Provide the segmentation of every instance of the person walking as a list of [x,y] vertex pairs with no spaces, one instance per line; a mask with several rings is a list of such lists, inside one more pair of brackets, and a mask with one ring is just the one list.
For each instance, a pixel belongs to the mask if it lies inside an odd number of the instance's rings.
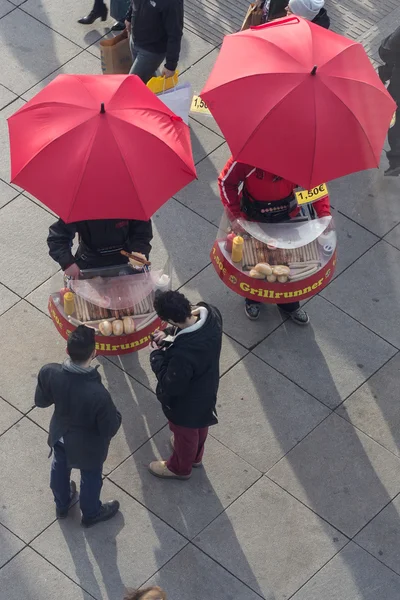
[[46,408],[54,405],[54,412],[51,420],[48,441],[53,453],[50,484],[56,505],[56,515],[58,519],[66,519],[70,507],[76,497],[76,483],[70,480],[72,468],[80,469],[81,476],[80,493],[80,507],[82,514],[81,526],[89,527],[113,517],[119,509],[119,502],[115,500],[101,504],[100,495],[102,484],[102,467],[106,459],[111,438],[117,433],[121,423],[121,416],[114,404],[109,393],[103,385],[98,370],[90,365],[96,354],[94,329],[82,325],[70,334],[67,344],[68,358],[61,364],[51,363],[42,367],[39,373],[35,396],[35,405],[40,408]]
[[[259,222],[279,222],[296,217],[300,212],[294,192],[296,184],[261,169],[236,161],[231,157],[219,175],[218,182],[221,200],[235,226],[238,218]],[[306,325],[310,322],[307,313],[301,308],[299,302],[276,304],[282,312],[287,315],[298,325]],[[251,320],[258,320],[260,313],[261,303],[246,297],[245,302],[245,314]],[[330,204],[329,197],[327,196],[313,203],[313,207],[318,217],[330,216]]]
[[385,65],[379,65],[378,70],[380,78],[383,83],[389,82],[388,91],[396,103],[397,107],[395,115],[395,122],[388,132],[388,142],[391,149],[386,152],[389,163],[389,167],[385,172],[385,176],[396,176],[400,175],[400,25],[394,32],[383,40],[379,49],[379,55]]
[[108,16],[108,10],[107,6],[104,2],[104,0],[94,0],[93,6],[90,12],[86,16],[79,19],[78,23],[86,25],[93,24],[99,17],[102,21],[106,21]]
[[219,381],[219,366],[222,338],[222,318],[218,308],[202,302],[192,308],[187,298],[177,291],[167,291],[156,294],[154,308],[160,318],[172,326],[169,330],[156,332],[152,346],[156,348],[150,355],[150,365],[158,380],[156,393],[173,434],[171,438],[172,454],[168,460],[153,461],[149,466],[150,473],[158,477],[184,480],[190,478],[193,467],[201,467],[209,426],[217,424],[216,404]]
[[289,0],[287,8],[287,14],[293,14],[304,18],[324,28],[329,29],[330,27],[330,19],[325,6],[325,0]]
[[128,591],[125,596],[123,600],[167,600],[167,597],[165,593],[161,588],[157,586],[147,588],[140,590],[136,590]]
[[183,0],[131,0],[131,5],[125,19],[126,28],[130,36],[130,43],[133,62],[130,74],[137,74],[145,84],[150,80],[165,59],[165,63],[162,72],[163,77],[173,77],[178,64],[181,46],[181,40],[183,33]]

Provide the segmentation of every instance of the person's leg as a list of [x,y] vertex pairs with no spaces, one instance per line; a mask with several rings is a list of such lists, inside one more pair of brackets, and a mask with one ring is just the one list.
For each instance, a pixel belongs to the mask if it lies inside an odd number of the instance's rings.
[[69,505],[71,500],[71,484],[70,480],[71,470],[67,465],[67,462],[64,444],[58,441],[53,448],[53,458],[51,468],[50,483],[50,487],[53,493],[54,499],[56,504],[57,512],[61,514],[68,512]]
[[208,434],[208,427],[204,427],[206,428],[202,428],[198,429],[198,445],[197,454],[194,463],[195,464],[199,465],[202,461],[203,456],[204,452],[205,444]]
[[101,469],[94,471],[81,470],[80,502],[80,506],[83,518],[86,520],[90,520],[97,516],[102,506],[100,499],[100,495],[102,487],[102,472]]
[[[174,435],[174,447],[172,456],[168,460],[166,464],[168,469],[177,475],[185,476],[191,474],[193,463],[201,461],[196,461],[196,458],[199,453],[199,430],[195,429],[177,426],[170,422],[169,424],[170,428]],[[202,442],[202,447],[204,445],[205,438]]]
[[307,325],[309,322],[309,318],[306,312],[301,308],[299,302],[292,302],[294,303],[276,304],[281,311],[289,316],[294,323],[301,325]]
[[133,63],[129,74],[134,74],[140,77],[145,84],[153,77],[165,58],[165,54],[157,54],[135,47],[131,40],[131,48]]

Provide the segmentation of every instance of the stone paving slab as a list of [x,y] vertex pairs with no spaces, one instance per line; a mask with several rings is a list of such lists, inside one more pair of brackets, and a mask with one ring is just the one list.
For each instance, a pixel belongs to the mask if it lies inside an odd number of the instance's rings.
[[0,436],[8,429],[23,417],[23,414],[17,410],[7,402],[0,398]]
[[220,280],[211,264],[186,284],[181,291],[190,298],[191,302],[196,303],[202,300],[218,306],[223,318],[223,328],[226,334],[247,348],[251,348],[262,340],[281,324],[283,319],[276,306],[266,305],[262,307],[259,321],[250,323],[244,312],[244,299],[228,289]]
[[386,600],[397,600],[400,593],[400,578],[356,545],[351,542],[342,550],[326,565],[298,592],[293,596],[292,600],[346,600],[375,600],[380,597]]
[[[397,496],[394,500],[387,505],[355,538],[356,543],[360,545],[371,554],[398,574],[400,575],[400,496]],[[400,583],[397,578],[398,583],[396,587],[397,593],[397,598],[400,593]]]
[[65,341],[57,332],[51,320],[23,300],[0,317],[0,329],[4,342],[0,348],[0,359],[2,367],[2,373],[6,373],[7,377],[1,376],[0,381],[0,395],[11,404],[23,412],[27,412],[34,404],[34,395],[37,382],[37,375],[42,365],[51,362],[62,362],[66,356],[65,349]]
[[[15,555],[23,548],[25,544],[18,538],[10,532],[10,531],[0,524],[0,569]],[[0,586],[3,590],[1,583],[1,573],[0,576]]]
[[[310,319],[310,327],[301,328],[289,320],[254,349],[254,353],[280,372],[331,408],[335,408],[389,359],[395,354],[396,350],[390,345],[321,297],[316,296],[307,303],[306,309]],[[348,270],[336,280],[346,276]]]
[[212,152],[225,144],[222,138],[218,135],[208,128],[201,124],[191,117],[189,119],[189,124],[191,132],[191,137],[194,161],[196,165]]
[[400,315],[397,308],[400,289],[400,251],[385,242],[381,241],[367,252],[325,290],[320,294],[348,314],[398,348],[400,348]]
[[21,299],[18,296],[12,292],[7,288],[0,283],[0,315],[2,314],[10,308]]
[[400,354],[398,353],[364,384],[346,400],[344,404],[337,409],[337,413],[361,430],[394,454],[400,457],[400,409],[398,393],[399,386]]
[[2,110],[0,112],[0,177],[4,182],[9,183],[10,181],[10,163],[9,140],[8,128],[6,119],[16,112],[20,108],[26,103],[20,99],[18,99],[9,104]]
[[[0,82],[16,94],[20,94],[69,60],[79,52],[79,47],[50,29],[21,10],[17,9],[0,19],[0,47],[2,54],[2,69],[0,77]],[[21,78],[21,69],[25,75]],[[64,23],[65,21],[65,5],[64,7]]]
[[0,210],[0,226],[2,233],[0,241],[0,281],[13,291],[22,296],[26,295],[57,271],[59,267],[47,254],[47,247],[46,240],[48,233],[48,228],[53,221],[53,217],[25,197],[21,195]]
[[400,460],[339,416],[332,414],[315,429],[277,464],[267,473],[270,478],[348,536],[352,537],[374,517],[400,490]]
[[224,600],[259,600],[260,596],[256,594],[205,554],[191,544],[189,544],[184,548],[152,578],[145,585],[159,585],[171,599],[178,599],[184,597],[191,600],[203,600],[207,599]]
[[37,308],[45,314],[48,315],[48,305],[49,295],[60,290],[63,286],[63,274],[61,270],[58,270],[53,276],[46,280],[43,284],[39,286],[26,296],[25,300]]
[[0,0],[0,18],[4,17],[4,16],[10,12],[15,9],[15,5],[13,4],[7,0]]
[[379,238],[342,214],[336,210],[332,210],[338,239],[337,246],[337,254],[338,258],[334,277],[336,277],[344,270],[348,267],[358,258],[377,242]]
[[[50,460],[46,460],[49,453],[46,433],[28,419],[24,418],[0,437],[0,463],[2,476],[8,485],[2,486],[0,508],[0,523],[4,525],[24,541],[29,542],[51,523],[55,518],[54,504],[49,491],[49,480]],[[49,494],[49,502],[39,501],[45,494]]]
[[271,600],[286,600],[334,555],[338,552],[347,539],[274,483],[264,477],[244,495],[232,505],[195,539],[194,543],[264,598]]
[[0,571],[0,588],[4,594],[4,598],[8,600],[20,600],[24,598],[31,600],[53,600],[58,597],[68,598],[68,600],[92,600],[92,597],[87,594],[77,585],[38,554],[30,548],[26,548],[19,554]]
[[331,412],[327,408],[256,357],[250,354],[226,374],[221,380],[217,405],[220,424],[211,432],[218,440],[262,472],[266,472],[282,457]]
[[8,89],[2,85],[0,85],[0,109],[4,108],[7,105],[13,101],[17,98],[17,95],[12,92]]
[[2,180],[0,180],[0,208],[9,203],[12,199],[16,198],[19,194],[14,188],[6,183]]
[[400,225],[398,225],[392,229],[383,239],[392,245],[399,250],[400,250]]
[[103,487],[102,496],[105,500],[116,499],[120,501],[122,511],[110,521],[89,529],[83,529],[80,524],[80,512],[76,504],[70,511],[70,517],[65,521],[57,521],[32,542],[33,548],[64,573],[98,600],[116,600],[122,598],[125,587],[139,587],[186,545],[186,540],[111,482],[106,480]]
[[190,481],[169,480],[165,481],[155,477],[148,472],[148,465],[152,460],[166,459],[171,455],[170,438],[170,428],[166,427],[112,473],[109,478],[175,529],[190,539],[194,537],[259,478],[261,473],[242,460],[210,435],[207,441],[203,462],[204,468],[193,469]]

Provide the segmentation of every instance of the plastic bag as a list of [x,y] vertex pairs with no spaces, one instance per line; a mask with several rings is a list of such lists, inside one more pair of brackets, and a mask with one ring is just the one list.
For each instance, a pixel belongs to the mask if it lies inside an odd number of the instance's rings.
[[190,83],[186,82],[185,83],[179,84],[174,88],[170,90],[158,95],[158,98],[188,125],[189,120],[189,114],[192,97],[192,89]]

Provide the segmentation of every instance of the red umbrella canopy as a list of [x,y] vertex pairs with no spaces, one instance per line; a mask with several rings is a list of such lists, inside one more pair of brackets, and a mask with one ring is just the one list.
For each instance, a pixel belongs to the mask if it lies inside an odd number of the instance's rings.
[[60,75],[8,119],[11,153],[11,181],[27,190],[67,222],[94,219],[121,218],[147,220],[172,196],[197,177],[191,147],[189,127],[157,98],[137,76],[104,75]]
[[308,189],[327,181],[353,172],[378,166],[386,134],[396,105],[379,79],[362,45],[298,17],[279,20],[235,34],[226,36],[214,67],[201,94],[225,136],[235,159],[283,177]]

